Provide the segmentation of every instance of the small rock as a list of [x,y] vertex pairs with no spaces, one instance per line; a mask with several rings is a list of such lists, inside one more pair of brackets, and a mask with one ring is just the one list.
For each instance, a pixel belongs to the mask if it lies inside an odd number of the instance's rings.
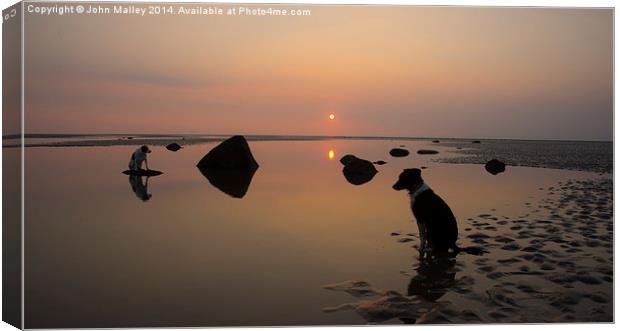
[[377,165],[382,165],[387,164],[387,162],[382,160],[377,160],[379,161],[372,162]]
[[138,170],[127,170],[123,171],[123,174],[130,175],[130,176],[147,177],[152,177],[161,175],[163,172],[155,170],[151,170],[142,169]]
[[389,154],[394,157],[404,157],[409,155],[409,151],[405,149],[401,148],[394,148],[389,151]]
[[417,154],[423,155],[427,155],[438,154],[439,152],[435,150],[422,149],[417,151]]
[[505,171],[505,164],[502,162],[496,159],[491,159],[493,160],[488,161],[485,166],[486,171],[494,175],[496,175]]
[[171,151],[175,152],[181,149],[182,147],[182,146],[176,143],[171,143],[166,146],[166,150],[167,149]]

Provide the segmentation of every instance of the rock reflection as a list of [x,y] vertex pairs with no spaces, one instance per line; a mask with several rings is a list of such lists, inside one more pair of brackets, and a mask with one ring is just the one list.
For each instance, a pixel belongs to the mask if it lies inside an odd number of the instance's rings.
[[255,168],[243,170],[220,169],[216,168],[199,168],[202,175],[206,177],[209,182],[216,188],[234,198],[242,198],[246,195],[254,175],[257,169]]

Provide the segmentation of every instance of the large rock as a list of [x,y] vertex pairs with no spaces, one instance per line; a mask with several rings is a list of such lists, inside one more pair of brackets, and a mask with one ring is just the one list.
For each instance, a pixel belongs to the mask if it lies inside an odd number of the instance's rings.
[[366,183],[373,179],[377,172],[378,172],[374,166],[370,161],[358,158],[353,155],[346,155],[341,158],[340,162],[344,165],[343,174],[346,180],[350,183],[354,185],[361,185]]
[[244,197],[248,190],[253,177],[259,166],[252,154],[246,139],[242,136],[234,136],[224,141],[214,148],[198,162],[197,166],[203,176],[214,186],[223,192],[233,197],[238,198]]
[[496,159],[491,159],[493,160],[488,161],[485,166],[486,171],[494,175],[496,175],[505,171],[505,164],[502,162]]
[[409,155],[409,151],[405,149],[401,148],[394,148],[390,150],[389,154],[394,157],[404,157]]
[[214,168],[232,170],[256,170],[259,166],[252,154],[249,146],[246,140],[243,136],[233,136],[216,146],[199,161],[197,165],[198,168]]

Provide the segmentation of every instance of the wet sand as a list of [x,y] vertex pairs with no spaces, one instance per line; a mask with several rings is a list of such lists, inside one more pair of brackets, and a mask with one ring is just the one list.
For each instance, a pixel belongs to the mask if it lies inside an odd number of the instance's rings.
[[456,155],[447,158],[442,156],[439,161],[448,163],[469,164],[484,164],[491,159],[496,158],[511,166],[521,166],[584,171],[603,173],[611,173],[613,169],[613,142],[585,141],[581,142],[569,141],[549,141],[488,139],[474,145],[470,141],[454,140],[442,142],[441,145],[456,148]]
[[[480,246],[489,252],[481,256],[461,254],[455,257],[437,258],[415,261],[411,270],[400,271],[404,276],[412,278],[406,294],[387,289],[379,289],[362,280],[350,281],[324,286],[326,290],[343,291],[360,299],[323,309],[327,314],[352,309],[369,323],[393,322],[416,323],[534,323],[557,322],[613,322],[613,225],[612,204],[613,184],[610,174],[595,180],[569,180],[550,187],[539,187],[547,196],[541,201],[524,201],[522,215],[506,215],[498,208],[461,221],[459,246]],[[397,244],[406,245],[419,242],[415,233],[404,234],[395,231],[389,234]],[[417,245],[412,245],[412,254],[416,254]]]

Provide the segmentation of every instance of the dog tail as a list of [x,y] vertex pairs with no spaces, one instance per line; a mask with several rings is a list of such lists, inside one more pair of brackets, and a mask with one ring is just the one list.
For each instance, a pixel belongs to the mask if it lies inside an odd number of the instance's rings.
[[459,253],[464,252],[468,254],[475,255],[482,255],[487,252],[481,247],[469,246],[471,247],[458,247],[455,243],[453,247],[453,250],[457,253]]

